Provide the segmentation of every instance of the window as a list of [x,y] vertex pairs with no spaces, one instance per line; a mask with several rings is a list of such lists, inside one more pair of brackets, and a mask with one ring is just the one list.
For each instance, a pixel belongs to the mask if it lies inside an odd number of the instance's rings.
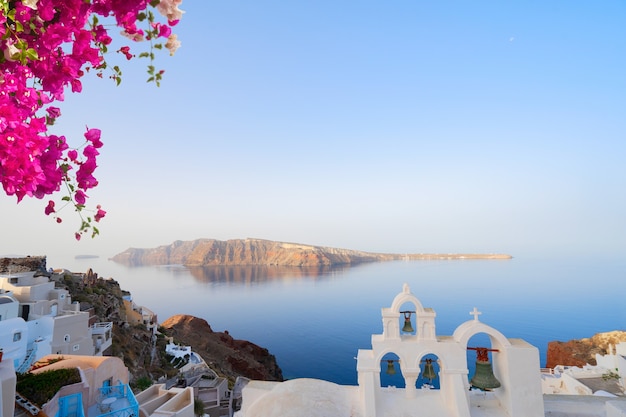
[[17,284],[18,282],[18,278],[16,277],[13,277],[9,278],[9,283],[12,284]]
[[74,346],[73,344],[72,350],[75,352],[79,350],[80,348],[79,344],[75,344]]
[[67,342],[71,341],[70,340],[70,334],[66,334],[64,337],[64,341]]
[[13,334],[13,341],[16,342],[20,341],[21,339],[21,332],[17,332]]

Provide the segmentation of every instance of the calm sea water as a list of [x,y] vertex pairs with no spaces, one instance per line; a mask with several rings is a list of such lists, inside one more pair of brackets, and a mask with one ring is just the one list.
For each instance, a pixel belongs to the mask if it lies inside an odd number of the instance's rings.
[[473,317],[468,313],[476,306],[482,313],[480,320],[502,332],[507,337],[524,339],[539,349],[541,365],[545,364],[548,341],[588,337],[596,333],[626,329],[626,311],[623,284],[626,268],[626,261],[619,259],[558,259],[516,258],[509,260],[420,261],[379,263],[340,268],[312,269],[253,267],[189,268],[180,266],[126,267],[103,259],[67,259],[48,257],[48,266],[84,272],[90,267],[102,277],[116,279],[123,289],[131,291],[135,302],[157,312],[160,323],[174,314],[189,314],[206,319],[214,331],[228,330],[233,337],[248,340],[267,348],[276,356],[285,378],[312,377],[355,386],[357,380],[355,355],[359,349],[371,349],[371,335],[382,332],[381,307],[388,307],[407,282],[424,307],[432,307],[436,313],[436,330],[438,335],[451,335],[457,326]]

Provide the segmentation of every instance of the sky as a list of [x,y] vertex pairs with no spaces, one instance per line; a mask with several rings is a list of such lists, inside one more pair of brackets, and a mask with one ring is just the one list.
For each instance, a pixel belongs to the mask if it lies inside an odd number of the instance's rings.
[[67,93],[56,129],[78,147],[87,126],[101,128],[103,144],[96,176],[101,184],[89,193],[91,205],[101,204],[107,213],[96,239],[73,239],[80,220],[68,207],[61,225],[42,213],[48,199],[16,202],[14,197],[0,197],[0,255],[96,254],[109,257],[130,247],[157,247],[177,240],[258,238],[377,252],[413,253],[430,252],[599,254],[622,257],[626,243],[626,4],[622,1],[370,1],[223,1],[187,0],[180,6],[186,12],[175,30],[183,44],[174,57],[158,54],[156,65],[166,71],[160,88],[145,82],[147,61],[111,55],[108,62],[122,64],[123,80],[118,88],[109,80],[86,76],[82,94]]

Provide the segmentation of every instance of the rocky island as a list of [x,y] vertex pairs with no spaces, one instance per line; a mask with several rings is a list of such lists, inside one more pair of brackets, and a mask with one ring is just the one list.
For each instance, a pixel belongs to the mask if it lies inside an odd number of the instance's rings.
[[223,241],[212,239],[199,239],[191,241],[176,241],[171,244],[149,249],[130,248],[110,258],[115,262],[130,266],[153,265],[168,265],[177,264],[189,266],[291,266],[296,267],[350,265],[369,262],[378,262],[400,260],[499,259],[511,259],[512,255],[502,254],[402,254],[375,253],[303,244],[249,238]]

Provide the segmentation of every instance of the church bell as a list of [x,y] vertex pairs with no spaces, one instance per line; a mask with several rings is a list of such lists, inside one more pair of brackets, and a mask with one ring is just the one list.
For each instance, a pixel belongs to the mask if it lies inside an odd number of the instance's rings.
[[423,378],[427,379],[430,381],[437,378],[437,375],[434,369],[434,367],[432,363],[433,359],[425,359],[424,363],[425,362],[423,374],[422,373]]
[[471,386],[480,389],[484,391],[489,391],[496,388],[500,387],[501,383],[497,379],[493,373],[492,365],[490,361],[483,361],[477,360],[475,373],[473,377],[470,381]]
[[411,313],[413,313],[409,311],[405,311],[403,312],[405,321],[403,326],[402,331],[406,333],[413,333],[414,331],[411,321]]
[[394,360],[387,360],[388,364],[387,363],[387,368],[386,373],[389,375],[394,375],[396,372],[394,364]]

